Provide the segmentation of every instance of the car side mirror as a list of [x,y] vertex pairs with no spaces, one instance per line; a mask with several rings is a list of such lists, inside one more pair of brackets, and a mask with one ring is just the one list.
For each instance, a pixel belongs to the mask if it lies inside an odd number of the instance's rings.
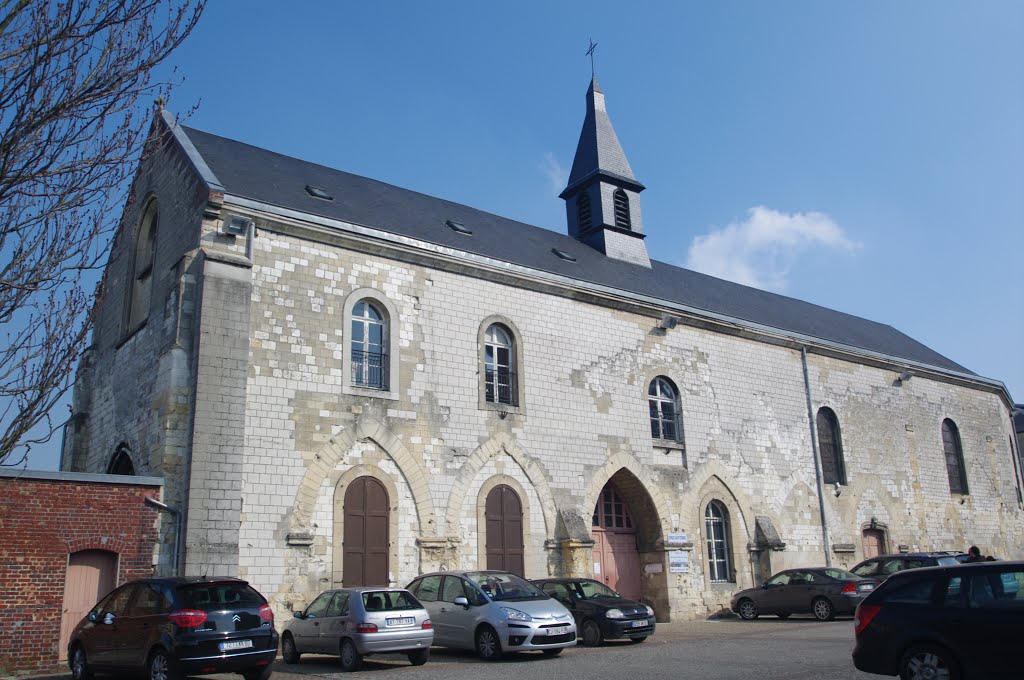
[[115,619],[115,615],[111,612],[107,612],[103,618],[102,623],[106,625],[112,625]]
[[767,582],[766,582],[762,584],[761,588],[764,589],[768,589],[770,586],[771,585]]
[[464,596],[460,596],[453,599],[453,604],[461,606],[467,609],[469,608],[469,603],[468,599]]
[[293,614],[294,618],[299,619],[303,619],[304,615],[302,611],[294,611]]
[[99,618],[98,613],[94,611],[93,611],[89,613],[87,617],[88,621],[94,623],[98,622]]

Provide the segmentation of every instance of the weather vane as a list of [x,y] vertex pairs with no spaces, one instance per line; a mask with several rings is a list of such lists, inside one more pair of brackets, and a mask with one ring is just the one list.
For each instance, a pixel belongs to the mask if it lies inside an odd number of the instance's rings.
[[597,46],[597,43],[594,43],[591,38],[588,38],[589,42],[589,48],[586,53],[586,55],[590,56],[592,69],[592,79],[595,75],[594,62],[594,51]]

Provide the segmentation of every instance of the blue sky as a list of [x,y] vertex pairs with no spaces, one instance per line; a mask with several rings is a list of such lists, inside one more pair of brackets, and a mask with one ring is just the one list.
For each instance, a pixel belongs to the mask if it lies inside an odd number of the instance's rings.
[[[283,2],[212,0],[198,28],[172,59],[183,79],[167,108],[181,114],[198,104],[187,125],[565,233],[565,212],[560,198],[581,127],[590,72],[587,41],[596,41],[596,70],[615,128],[637,178],[648,187],[641,197],[648,249],[656,258],[887,323],[981,375],[1003,381],[1016,401],[1024,401],[1022,262],[1024,258],[1024,4],[1015,0],[976,2],[566,2]],[[57,454],[37,449],[28,467],[53,470]]]

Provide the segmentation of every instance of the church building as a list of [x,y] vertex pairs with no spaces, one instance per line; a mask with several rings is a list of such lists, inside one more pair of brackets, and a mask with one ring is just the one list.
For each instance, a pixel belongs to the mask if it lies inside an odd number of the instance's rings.
[[529,577],[587,576],[652,605],[660,621],[703,617],[727,607],[732,594],[785,567],[850,566],[867,556],[897,551],[961,550],[974,543],[999,556],[1018,557],[1024,516],[1010,396],[1001,382],[977,375],[890,326],[652,260],[644,233],[669,227],[643,221],[642,191],[609,119],[603,92],[592,79],[576,154],[565,191],[567,229],[559,233],[182,126],[164,111],[155,117],[153,149],[140,164],[107,268],[91,347],[80,365],[62,461],[64,471],[139,475],[163,479],[156,573],[241,575],[267,596],[282,619],[328,587],[407,583],[420,573],[442,569],[506,569]]

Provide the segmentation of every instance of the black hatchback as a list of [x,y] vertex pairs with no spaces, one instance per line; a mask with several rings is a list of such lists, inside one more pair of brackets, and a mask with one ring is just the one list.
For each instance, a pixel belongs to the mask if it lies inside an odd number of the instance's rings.
[[655,614],[650,606],[624,597],[596,580],[584,578],[551,578],[531,581],[548,595],[563,604],[573,615],[577,628],[585,646],[599,646],[605,639],[626,638],[635,643],[642,642],[656,631]]
[[854,666],[861,671],[883,675],[899,675],[905,680],[924,680],[1017,679],[1024,677],[1020,657],[1020,644],[1024,637],[1024,562],[985,562],[908,570],[893,574],[859,605],[855,617],[856,644],[853,653]]
[[278,637],[271,608],[264,597],[245,581],[231,578],[175,577],[145,579],[124,584],[103,598],[72,631],[68,647],[68,661],[74,680],[86,680],[95,672],[145,672],[149,680],[179,680],[185,676],[232,672],[240,673],[247,680],[268,680],[278,647]]

